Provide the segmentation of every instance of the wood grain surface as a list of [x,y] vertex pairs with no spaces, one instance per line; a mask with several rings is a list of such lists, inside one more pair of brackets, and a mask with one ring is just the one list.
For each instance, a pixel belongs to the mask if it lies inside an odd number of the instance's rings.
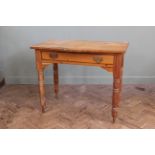
[[128,43],[126,42],[114,42],[96,41],[78,40],[67,40],[63,41],[57,40],[51,40],[42,43],[31,46],[32,49],[42,49],[53,50],[59,52],[57,51],[66,52],[64,51],[71,52],[77,52],[90,53],[94,52],[99,53],[124,53],[126,50],[128,46]]
[[[93,63],[91,64],[111,64],[112,66],[113,62],[113,58],[115,58],[111,55],[102,55],[86,54],[70,53],[56,53],[55,55],[55,52],[42,52],[42,60],[43,62],[48,60],[51,62],[56,61],[64,61],[69,63],[74,62]],[[53,57],[52,55],[53,53]]]

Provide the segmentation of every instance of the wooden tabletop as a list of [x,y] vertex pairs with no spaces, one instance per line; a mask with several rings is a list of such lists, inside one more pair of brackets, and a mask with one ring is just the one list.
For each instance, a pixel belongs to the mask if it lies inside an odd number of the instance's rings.
[[114,42],[96,41],[78,40],[64,40],[66,41],[58,40],[52,40],[31,46],[32,49],[48,50],[61,51],[66,52],[64,51],[71,52],[75,52],[79,53],[83,52],[88,53],[123,53],[127,50],[128,44],[127,42]]

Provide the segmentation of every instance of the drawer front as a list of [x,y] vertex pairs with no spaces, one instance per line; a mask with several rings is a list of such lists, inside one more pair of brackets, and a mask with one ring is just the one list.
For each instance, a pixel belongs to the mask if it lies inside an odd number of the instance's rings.
[[42,52],[42,58],[43,60],[56,61],[72,62],[90,63],[95,64],[113,64],[113,56],[111,55],[101,55],[85,54],[81,54],[65,53],[49,52]]

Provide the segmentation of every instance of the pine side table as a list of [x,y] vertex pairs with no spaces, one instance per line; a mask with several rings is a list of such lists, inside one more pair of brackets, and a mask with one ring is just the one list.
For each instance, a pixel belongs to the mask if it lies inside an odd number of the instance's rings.
[[124,55],[126,51],[128,46],[128,42],[111,42],[97,41],[75,40],[53,40],[38,44],[31,46],[31,48],[35,50],[36,62],[36,67],[37,65],[39,83],[40,97],[40,103],[42,111],[43,113],[45,110],[46,102],[45,98],[44,77],[44,68],[49,65],[53,63],[54,76],[54,80],[53,82],[54,86],[54,90],[56,97],[58,94],[58,82],[59,84],[58,75],[58,64],[71,64],[82,65],[95,66],[100,67],[113,74],[113,84],[112,107],[112,112],[113,122],[115,122],[117,115],[117,113],[119,106],[121,89],[122,85],[122,77],[123,65]]

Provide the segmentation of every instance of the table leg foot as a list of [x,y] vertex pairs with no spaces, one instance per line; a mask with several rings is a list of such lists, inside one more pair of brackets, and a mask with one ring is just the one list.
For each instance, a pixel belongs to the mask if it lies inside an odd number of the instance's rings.
[[115,123],[116,119],[116,118],[113,117],[113,123]]
[[116,121],[117,116],[117,112],[114,110],[112,110],[112,113],[113,123],[117,122]]
[[45,107],[43,106],[41,106],[41,109],[42,113],[45,113]]

